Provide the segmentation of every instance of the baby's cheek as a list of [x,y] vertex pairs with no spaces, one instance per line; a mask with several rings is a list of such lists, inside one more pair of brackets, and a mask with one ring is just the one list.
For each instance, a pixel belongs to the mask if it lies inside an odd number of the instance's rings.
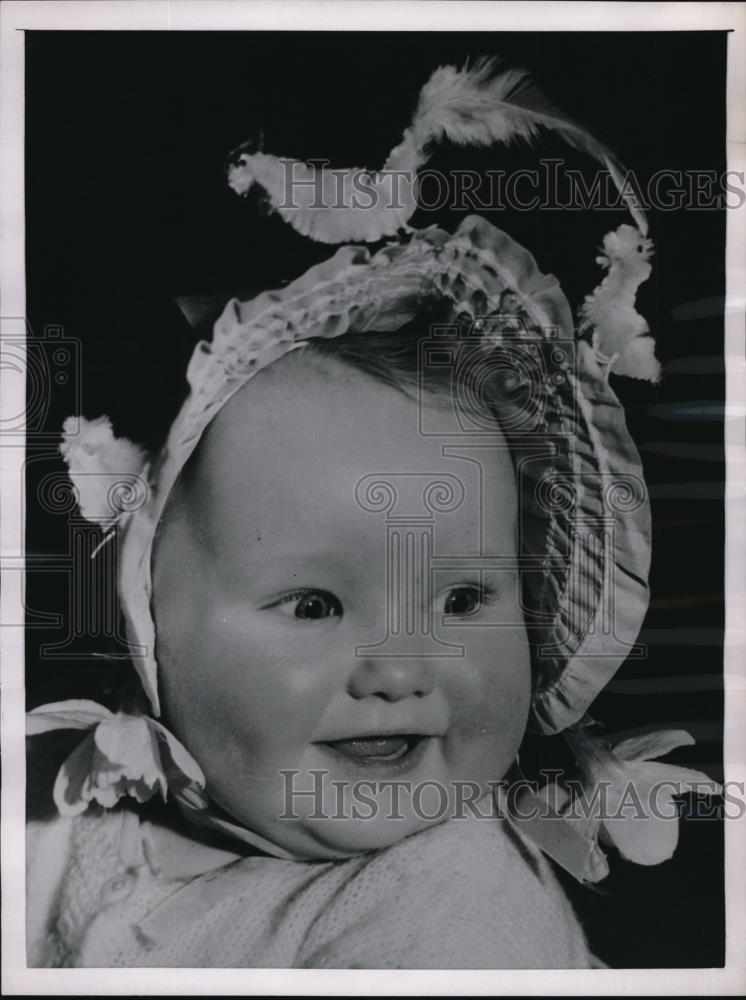
[[448,685],[452,727],[465,756],[478,758],[481,753],[488,753],[495,759],[512,759],[523,738],[529,709],[531,688],[529,651],[524,629],[500,629],[498,642],[494,629],[480,636],[475,628],[469,635],[469,654],[460,664],[460,668],[449,670]]
[[278,634],[278,625],[269,624],[261,612],[256,613],[227,606],[217,612],[205,633],[205,652],[212,664],[211,683],[218,689],[228,716],[241,722],[250,717],[261,731],[261,740],[271,736],[273,743],[283,733],[289,742],[308,735],[315,725],[329,699],[333,673],[329,668],[328,657],[315,650],[312,635],[303,640],[302,629],[296,629],[291,640]]

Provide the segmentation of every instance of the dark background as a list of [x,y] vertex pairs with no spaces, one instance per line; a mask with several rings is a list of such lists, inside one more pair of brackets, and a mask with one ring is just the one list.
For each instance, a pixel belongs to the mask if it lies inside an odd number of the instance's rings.
[[[27,451],[28,653],[27,688],[29,705],[70,696],[105,698],[125,662],[94,655],[107,649],[105,635],[71,625],[68,560],[73,543],[68,510],[50,503],[45,484],[64,470],[55,450],[62,421],[79,407],[87,418],[109,413],[117,433],[157,448],[185,392],[184,371],[196,337],[173,300],[176,295],[247,294],[289,281],[333,251],[297,236],[275,216],[261,215],[254,197],[240,201],[224,184],[224,155],[261,127],[267,152],[303,158],[325,157],[334,165],[380,167],[407,125],[420,88],[436,66],[494,53],[528,69],[552,100],[609,145],[642,180],[657,170],[725,170],[725,33],[273,33],[29,32],[26,37],[26,174],[28,315],[31,341],[50,380]],[[647,656],[628,662],[593,707],[611,731],[685,727],[698,742],[673,754],[672,760],[722,778],[723,487],[723,376],[724,212],[684,209],[648,213],[656,251],[652,278],[640,289],[639,308],[649,322],[665,372],[660,386],[615,380],[646,469],[654,515],[653,601],[641,636]],[[591,891],[564,880],[598,955],[614,967],[717,966],[724,960],[722,827],[716,822],[691,819],[682,824],[680,845],[673,861],[648,870],[614,858],[611,877]],[[623,212],[483,212],[534,252],[542,269],[557,274],[574,308],[600,280],[594,254],[605,232],[628,220]],[[441,151],[431,164],[444,169],[536,167],[538,156],[564,156],[569,167],[590,168],[585,159],[551,138],[536,153],[520,146],[508,151]],[[56,326],[71,346],[65,381],[57,380]],[[420,212],[413,224],[456,224],[458,212]]]

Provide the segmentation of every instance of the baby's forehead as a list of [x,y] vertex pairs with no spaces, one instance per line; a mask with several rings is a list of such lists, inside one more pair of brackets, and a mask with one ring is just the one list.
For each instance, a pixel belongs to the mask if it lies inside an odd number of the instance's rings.
[[394,457],[398,445],[403,451],[408,442],[416,441],[419,448],[419,407],[416,398],[381,382],[334,357],[320,357],[308,349],[292,352],[257,374],[230,399],[208,427],[195,458],[193,471],[208,484],[219,484],[226,474],[242,471],[255,480],[258,473],[276,478],[290,471],[295,477],[312,470],[321,458],[349,460],[348,452],[361,451]]
[[502,522],[512,526],[516,504],[512,465],[505,447],[465,459],[450,455],[439,437],[421,433],[421,405],[433,405],[334,359],[309,357],[297,350],[256,375],[223,408],[208,429],[177,488],[174,505],[187,514],[209,547],[224,551],[249,536],[293,549],[309,532],[344,545],[377,528],[382,508],[371,510],[370,491],[380,482],[407,516],[428,515],[426,499],[428,489],[459,498],[444,530],[454,535],[473,534],[482,515],[482,493],[489,492],[491,510],[501,510]]

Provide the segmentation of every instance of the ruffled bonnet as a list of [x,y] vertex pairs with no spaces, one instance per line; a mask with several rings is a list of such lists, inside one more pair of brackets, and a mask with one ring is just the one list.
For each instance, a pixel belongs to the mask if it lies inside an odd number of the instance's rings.
[[[660,372],[646,324],[635,308],[636,289],[649,275],[652,249],[643,215],[631,205],[634,225],[624,224],[605,238],[599,262],[606,276],[581,308],[577,322],[556,278],[541,273],[531,253],[477,214],[466,217],[452,234],[438,227],[414,229],[408,223],[417,206],[416,176],[436,139],[485,146],[520,138],[532,140],[542,127],[555,129],[569,142],[599,160],[617,182],[624,172],[611,153],[576,125],[552,111],[519,70],[496,74],[494,65],[482,61],[467,69],[439,68],[424,87],[411,126],[380,172],[328,171],[242,147],[233,154],[227,180],[239,195],[258,185],[281,216],[298,231],[316,241],[341,245],[332,256],[283,288],[265,292],[248,301],[229,300],[215,325],[211,341],[198,342],[187,369],[189,392],[160,454],[153,456],[115,435],[107,418],[68,422],[61,447],[84,515],[119,537],[118,591],[135,667],[150,708],[142,717],[111,713],[92,702],[64,702],[35,709],[29,716],[30,733],[64,727],[90,730],[90,745],[61,770],[54,796],[61,811],[80,812],[93,800],[112,806],[125,793],[141,799],[170,792],[185,809],[274,854],[282,853],[253,834],[212,815],[200,767],[160,722],[155,627],[151,610],[151,556],[155,531],[177,478],[214,416],[256,373],[312,339],[395,331],[418,316],[423,304],[437,297],[478,338],[524,365],[529,394],[505,405],[507,438],[520,448],[531,445],[520,464],[519,492],[525,525],[541,525],[542,546],[531,574],[535,604],[545,610],[534,652],[533,727],[544,734],[567,731],[582,768],[595,782],[625,761],[650,760],[691,739],[685,733],[664,733],[635,748],[596,739],[583,724],[585,712],[634,647],[647,608],[651,537],[650,510],[640,460],[609,378],[611,373],[656,381]],[[333,208],[314,207],[301,184],[298,204],[286,206],[281,172],[290,166],[297,178],[314,180],[316,196],[334,181]],[[605,874],[597,843],[598,825],[582,832],[588,848],[580,865],[558,859],[582,879],[592,880]],[[372,210],[358,208],[352,197],[362,179],[379,199]],[[386,197],[385,181],[394,172],[406,181],[394,208]],[[114,473],[125,489],[100,491],[95,472]],[[622,852],[641,861],[639,840]],[[697,773],[677,769],[684,785]],[[649,842],[646,857],[661,860]],[[366,245],[386,241],[373,253]]]

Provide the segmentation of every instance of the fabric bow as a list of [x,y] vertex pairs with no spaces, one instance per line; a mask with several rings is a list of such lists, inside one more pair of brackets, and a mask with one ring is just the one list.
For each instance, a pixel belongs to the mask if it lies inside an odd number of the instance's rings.
[[687,794],[717,795],[722,793],[722,787],[702,772],[656,761],[678,747],[695,744],[693,737],[684,730],[665,730],[623,740],[613,745],[607,740],[591,737],[583,728],[567,734],[566,738],[574,751],[583,777],[582,795],[570,801],[564,812],[565,818],[572,822],[579,822],[589,840],[597,841],[599,837],[616,848],[622,857],[637,864],[653,866],[671,858],[677,846],[679,833],[678,814],[675,797]]
[[600,882],[609,874],[608,860],[599,840],[614,846],[626,860],[645,866],[657,865],[671,858],[678,844],[679,826],[675,797],[688,793],[711,795],[722,793],[721,786],[702,772],[654,761],[677,747],[694,744],[694,738],[684,730],[666,730],[620,741],[613,745],[610,740],[590,737],[585,728],[565,733],[568,742],[574,751],[582,774],[582,783],[570,782],[565,786],[553,781],[538,790],[521,789],[512,819],[545,853],[582,883],[589,884]]
[[96,702],[85,700],[72,700],[40,706],[27,714],[27,735],[31,736],[60,729],[90,730],[89,734],[63,763],[55,782],[52,796],[61,816],[74,816],[83,813],[93,801],[109,809],[124,796],[130,796],[143,803],[158,792],[165,801],[169,788],[177,800],[192,808],[206,808],[205,778],[199,766],[181,743],[158,722],[146,716],[112,712]]

